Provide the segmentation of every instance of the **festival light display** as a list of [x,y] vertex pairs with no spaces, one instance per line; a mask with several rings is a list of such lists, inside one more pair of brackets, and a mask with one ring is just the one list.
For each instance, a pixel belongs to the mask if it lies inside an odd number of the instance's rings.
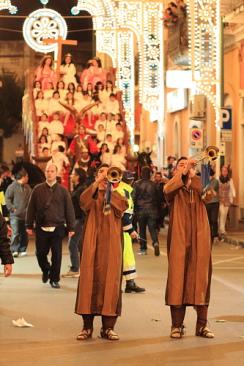
[[[135,119],[135,56],[139,58],[139,100],[145,110],[149,112],[151,121],[158,121],[159,131],[159,137],[162,138],[162,130],[164,111],[164,84],[163,55],[163,25],[161,19],[163,7],[161,0],[150,1],[134,0],[123,1],[109,0],[78,0],[77,5],[71,8],[71,13],[75,16],[82,11],[87,11],[92,17],[94,30],[96,34],[96,51],[110,56],[114,67],[117,71],[117,83],[122,92],[127,124],[130,130],[131,142],[133,143]],[[33,12],[26,18],[23,28],[24,39],[30,47],[39,52],[49,53],[58,49],[56,44],[43,44],[44,39],[56,39],[61,36],[65,40],[67,36],[67,26],[63,17],[55,11],[44,7]],[[43,5],[47,4],[49,0],[40,0]]]
[[124,103],[126,114],[126,118],[131,134],[131,138],[133,141],[134,131],[134,113],[135,87],[134,78],[135,70],[134,68],[136,43],[139,57],[139,97],[144,109],[150,112],[150,120],[158,121],[161,138],[164,112],[164,97],[163,48],[163,27],[161,19],[163,7],[162,1],[154,1],[130,0],[126,1],[106,0],[78,0],[76,5],[71,10],[72,15],[78,15],[82,10],[90,13],[93,18],[93,26],[96,33],[96,48],[98,52],[108,54],[111,58],[114,66],[117,70],[117,79],[118,85],[123,93]]
[[0,11],[3,10],[8,10],[10,14],[16,14],[18,12],[18,8],[16,6],[12,5],[11,0],[1,0],[0,5]]
[[220,57],[221,39],[220,41],[221,31],[220,0],[198,0],[192,1],[188,0],[188,5],[189,49],[192,73],[194,82],[195,80],[197,92],[204,94],[214,107],[216,115],[216,126],[220,127],[220,101],[221,95],[220,91],[221,73],[220,69],[221,61]]
[[62,16],[56,11],[46,8],[42,8],[44,9],[39,9],[31,13],[25,20],[23,27],[23,35],[26,42],[31,48],[38,52],[48,53],[49,52],[56,52],[57,46],[56,44],[50,44],[48,45],[43,43],[43,40],[48,39],[57,39],[59,36],[66,40],[67,34],[67,26],[66,22]]

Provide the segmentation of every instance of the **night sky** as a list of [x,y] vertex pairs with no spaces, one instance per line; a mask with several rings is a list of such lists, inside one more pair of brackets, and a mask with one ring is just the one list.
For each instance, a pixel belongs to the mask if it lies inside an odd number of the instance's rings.
[[[7,18],[0,18],[0,40],[23,40],[22,29],[24,18],[18,19],[14,18],[14,16],[11,16],[8,10],[4,10],[0,12],[1,16],[6,14]],[[23,16],[27,16],[32,12],[38,9],[43,7],[39,0],[12,0],[12,5],[17,6],[18,8],[18,13],[15,15]],[[50,0],[46,7],[53,9],[57,11],[64,16],[71,16],[71,8],[77,4],[77,0]],[[66,19],[69,31],[75,30],[90,29],[92,28],[92,18],[82,19],[77,19],[75,16],[70,19]],[[92,30],[86,31],[68,32],[68,36],[67,39],[75,39],[79,41],[92,41]],[[79,16],[91,16],[86,12],[80,12]],[[17,30],[18,32],[14,32]]]

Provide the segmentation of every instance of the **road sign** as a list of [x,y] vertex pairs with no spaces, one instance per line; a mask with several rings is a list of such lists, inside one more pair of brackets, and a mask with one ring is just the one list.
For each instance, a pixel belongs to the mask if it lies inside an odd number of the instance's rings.
[[192,128],[191,131],[191,146],[195,148],[203,148],[203,130],[199,128]]

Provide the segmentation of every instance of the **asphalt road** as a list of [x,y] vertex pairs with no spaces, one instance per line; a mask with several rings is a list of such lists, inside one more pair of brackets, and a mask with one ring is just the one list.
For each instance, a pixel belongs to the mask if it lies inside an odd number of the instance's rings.
[[[169,308],[164,305],[164,295],[167,272],[165,233],[160,235],[161,257],[155,257],[151,248],[146,256],[136,255],[138,274],[137,283],[147,289],[144,294],[123,294],[123,312],[117,323],[116,330],[120,337],[120,341],[114,343],[98,338],[100,327],[100,319],[96,319],[92,341],[78,342],[75,338],[81,328],[81,320],[74,312],[77,282],[74,278],[62,279],[60,290],[53,289],[47,284],[41,283],[41,275],[34,254],[34,246],[31,242],[28,256],[16,259],[13,276],[6,279],[0,276],[0,365],[21,366],[57,366],[93,365],[138,366],[148,365],[152,366],[173,365],[189,366],[216,365],[244,365],[244,249],[226,244],[216,245],[213,249],[213,262],[214,266],[209,313],[209,327],[215,332],[215,338],[209,340],[194,336],[196,314],[192,308],[187,309],[186,322],[186,336],[180,340],[169,339],[170,325]],[[11,322],[23,316],[27,322],[34,324],[34,328],[15,328]],[[66,244],[64,250],[62,269],[63,274],[68,269],[69,259]],[[139,249],[135,245],[135,253]]]

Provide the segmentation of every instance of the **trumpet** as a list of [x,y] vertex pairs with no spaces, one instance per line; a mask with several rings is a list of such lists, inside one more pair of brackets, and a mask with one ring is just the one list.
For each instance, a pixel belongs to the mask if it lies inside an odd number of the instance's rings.
[[215,146],[208,146],[204,151],[191,157],[191,159],[197,160],[196,161],[195,165],[202,161],[206,163],[210,162],[210,163],[216,160],[219,156],[219,148]]
[[112,185],[120,182],[122,178],[122,174],[123,174],[121,169],[117,167],[113,166],[109,168],[107,172],[107,179],[108,183],[105,194],[104,204],[103,211],[104,215],[109,215],[111,212],[111,207],[110,203],[111,199],[111,195]]
[[109,168],[107,172],[107,178],[108,182],[113,184],[114,183],[118,183],[120,182],[122,178],[122,174],[123,174],[121,169],[117,167],[113,166]]

